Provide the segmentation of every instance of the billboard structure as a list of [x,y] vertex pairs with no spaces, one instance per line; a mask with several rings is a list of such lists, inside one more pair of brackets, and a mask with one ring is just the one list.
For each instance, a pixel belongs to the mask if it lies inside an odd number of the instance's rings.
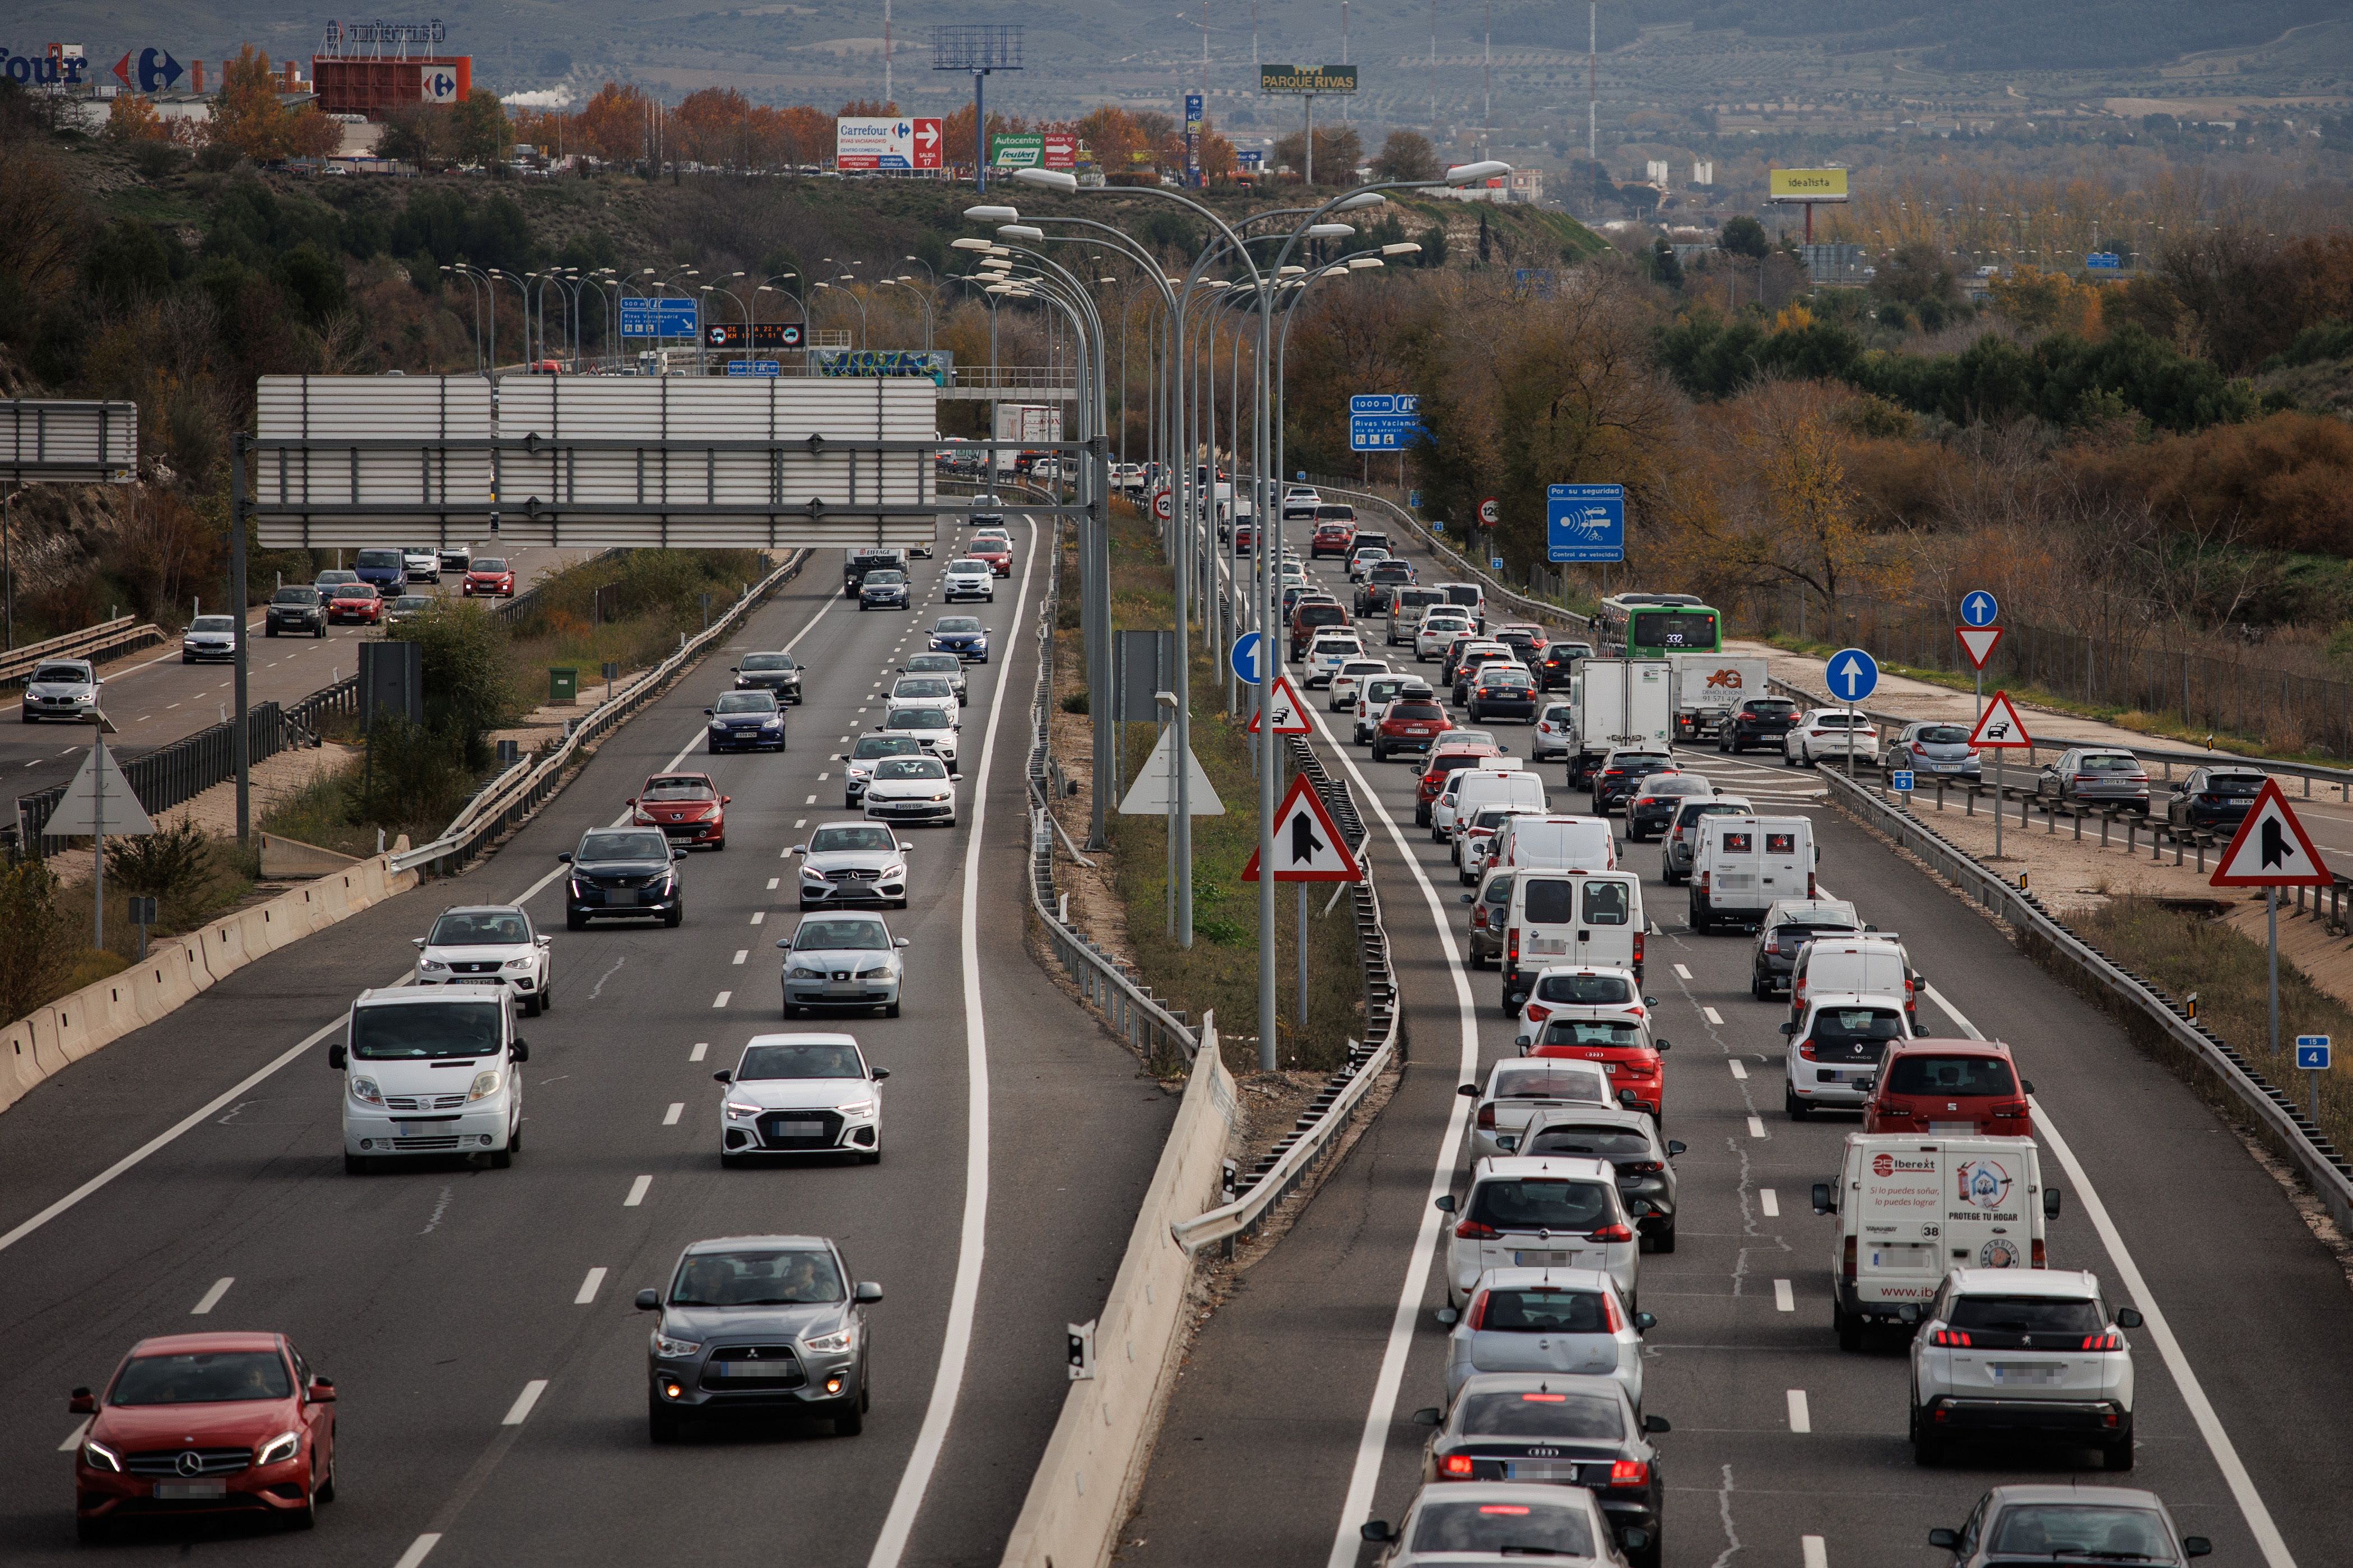
[[1846,204],[1849,200],[1849,171],[1841,166],[1818,169],[1774,169],[1768,171],[1768,202],[1778,205],[1799,205],[1805,210],[1805,243],[1812,244],[1812,212],[1816,205]]
[[323,112],[358,115],[377,122],[406,106],[462,101],[470,96],[471,58],[441,52],[447,38],[445,24],[436,20],[422,23],[364,22],[329,24],[311,66],[318,108]]
[[836,168],[841,171],[908,172],[943,167],[943,122],[935,118],[843,116],[837,119]]
[[1039,167],[1052,169],[1074,169],[1078,160],[1079,144],[1076,132],[1050,130],[1041,132],[993,134],[990,139],[990,164],[997,168]]
[[1333,94],[1352,95],[1357,91],[1357,70],[1354,65],[1308,67],[1270,64],[1260,67],[1261,93],[1301,97],[1304,107],[1303,126],[1304,184],[1314,186],[1313,102],[1317,96]]

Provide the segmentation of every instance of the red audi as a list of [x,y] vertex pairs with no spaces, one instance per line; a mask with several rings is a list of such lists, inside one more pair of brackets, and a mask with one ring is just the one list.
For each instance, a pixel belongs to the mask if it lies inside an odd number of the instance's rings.
[[2026,1097],[2033,1092],[2031,1083],[2020,1080],[2008,1046],[2000,1041],[1915,1038],[1890,1042],[1882,1058],[1871,1100],[1864,1105],[1864,1132],[2032,1136],[2031,1110]]
[[707,773],[658,774],[649,778],[638,795],[630,799],[632,826],[659,827],[672,846],[703,847],[718,850],[725,848],[725,806],[733,798],[720,793]]
[[374,625],[380,624],[384,611],[384,602],[375,587],[366,582],[351,582],[336,585],[327,605],[327,618],[330,623],[360,622]]
[[475,558],[470,562],[461,586],[461,593],[467,596],[513,597],[516,592],[516,575],[503,558]]
[[78,1534],[85,1541],[102,1538],[117,1523],[133,1520],[235,1513],[280,1518],[297,1529],[314,1524],[316,1504],[334,1500],[336,1436],[334,1384],[314,1373],[283,1334],[259,1332],[214,1332],[149,1338],[132,1346],[100,1396],[83,1387],[73,1390],[69,1409],[90,1418],[76,1446],[75,1476]]

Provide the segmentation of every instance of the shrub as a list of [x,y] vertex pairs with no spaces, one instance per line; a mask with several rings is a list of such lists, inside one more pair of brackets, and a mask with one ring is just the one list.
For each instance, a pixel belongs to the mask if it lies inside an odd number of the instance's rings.
[[58,880],[40,860],[26,860],[0,868],[0,1020],[19,1019],[60,993],[59,978],[76,946],[69,935],[57,906]]
[[107,872],[120,889],[154,898],[164,904],[184,905],[198,895],[216,869],[211,837],[190,818],[183,817],[142,837],[112,838],[106,845]]

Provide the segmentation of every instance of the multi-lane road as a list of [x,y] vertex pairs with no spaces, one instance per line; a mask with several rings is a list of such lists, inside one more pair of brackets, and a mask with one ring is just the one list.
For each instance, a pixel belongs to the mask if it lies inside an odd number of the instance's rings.
[[[1645,973],[1668,1053],[1665,1131],[1683,1142],[1678,1250],[1641,1257],[1641,1302],[1661,1320],[1648,1336],[1645,1408],[1674,1425],[1659,1441],[1666,1483],[1665,1563],[1695,1568],[1937,1564],[1926,1531],[1957,1524],[1989,1486],[2050,1480],[2149,1487],[2228,1563],[2338,1563],[2353,1459],[2342,1439],[2353,1395],[2353,1289],[2281,1187],[2196,1094],[2132,1045],[2114,1021],[2012,948],[2000,931],[1833,810],[1810,774],[1704,751],[1680,759],[1767,811],[1810,815],[1822,847],[1821,881],[1883,931],[1901,932],[1932,987],[1920,1011],[1933,1033],[2004,1038],[2035,1087],[2036,1132],[2066,1206],[2049,1232],[2052,1264],[2094,1270],[2114,1302],[2139,1307],[2149,1325],[2130,1334],[2139,1375],[2136,1471],[2107,1476],[2094,1455],[1982,1449],[1923,1470],[1906,1441],[1906,1362],[1894,1342],[1842,1354],[1830,1324],[1833,1223],[1810,1212],[1810,1186],[1834,1174],[1851,1116],[1791,1122],[1780,1109],[1783,1007],[1750,999],[1747,940],[1686,931],[1683,892],[1659,880],[1656,846],[1630,846],[1652,921]],[[1409,1418],[1444,1397],[1438,1195],[1467,1186],[1461,1148],[1470,1103],[1453,1091],[1514,1050],[1495,972],[1465,966],[1460,887],[1444,848],[1413,827],[1409,765],[1374,763],[1328,731],[1315,738],[1365,805],[1412,1051],[1398,1093],[1291,1230],[1200,1331],[1174,1397],[1121,1561],[1131,1565],[1360,1563],[1364,1521],[1400,1518],[1417,1486],[1424,1429]],[[1557,809],[1586,809],[1550,763],[1542,768]],[[1525,755],[1526,731],[1504,726],[1504,743]]]
[[[715,1563],[934,1563],[991,1560],[1009,1531],[1064,1394],[1063,1325],[1096,1315],[1175,1105],[1024,950],[1026,754],[1038,610],[1050,567],[1044,534],[1018,522],[1013,574],[981,614],[996,637],[996,662],[974,668],[962,742],[962,818],[954,829],[912,829],[912,908],[885,917],[911,943],[902,1016],[783,1024],[775,942],[795,927],[793,846],[842,809],[840,752],[880,715],[886,683],[938,612],[938,563],[917,563],[915,610],[859,614],[826,558],[756,613],[723,655],[788,647],[810,669],[784,754],[703,756],[702,711],[734,659],[716,655],[604,744],[576,781],[495,857],[469,875],[392,900],[238,973],[158,1026],[121,1040],[37,1089],[0,1121],[0,1306],[21,1352],[0,1379],[8,1483],[0,1510],[0,1557],[17,1564],[85,1557],[74,1545],[67,1390],[100,1382],[140,1337],[206,1329],[281,1329],[339,1388],[339,1491],[312,1536],[185,1528],[128,1539],[125,1553],[227,1550],[239,1562],[426,1564]],[[357,991],[402,980],[434,911],[448,904],[515,900],[554,934],[554,1007],[528,1023],[527,1136],[510,1170],[450,1165],[345,1176],[330,1044]],[[681,1246],[703,1237],[827,1234],[887,1296],[872,1311],[873,1405],[862,1436],[835,1437],[825,1422],[718,1429],[657,1449],[645,1430],[647,1317],[630,1305],[637,1289],[666,1281]],[[717,1069],[756,1032],[848,1027],[890,1078],[883,1161],[720,1168]],[[564,929],[555,855],[617,816],[647,773],[676,765],[707,768],[733,799],[727,848],[688,862],[683,926]]]

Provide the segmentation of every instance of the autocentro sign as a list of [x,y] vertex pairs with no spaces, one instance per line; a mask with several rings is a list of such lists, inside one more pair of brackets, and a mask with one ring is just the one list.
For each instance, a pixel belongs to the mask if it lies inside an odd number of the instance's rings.
[[1324,66],[1265,65],[1261,66],[1261,90],[1265,93],[1323,94],[1355,94],[1357,90],[1357,68],[1354,65]]

